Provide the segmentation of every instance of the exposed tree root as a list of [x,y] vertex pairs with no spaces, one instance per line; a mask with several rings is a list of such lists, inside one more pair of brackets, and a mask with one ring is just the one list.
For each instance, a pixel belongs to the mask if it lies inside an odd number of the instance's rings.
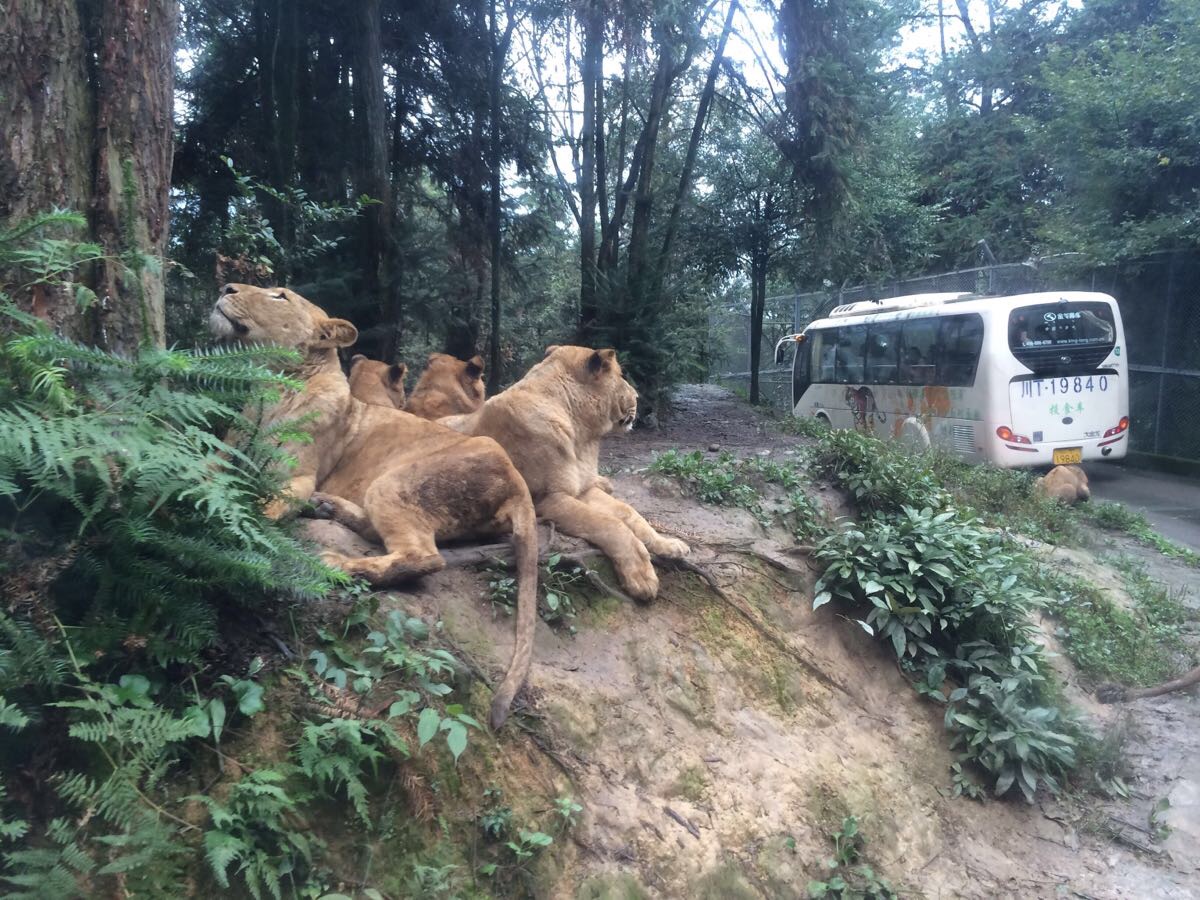
[[1150,688],[1129,688],[1111,683],[1102,684],[1096,691],[1096,696],[1101,703],[1117,703],[1158,696],[1172,692],[1182,690],[1200,683],[1200,667],[1196,667],[1178,678]]

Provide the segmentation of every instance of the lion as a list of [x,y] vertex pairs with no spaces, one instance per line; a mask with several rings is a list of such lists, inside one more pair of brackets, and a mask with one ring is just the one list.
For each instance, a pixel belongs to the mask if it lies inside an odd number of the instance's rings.
[[407,367],[404,363],[389,365],[383,362],[372,360],[363,355],[359,354],[352,357],[349,378],[349,385],[352,396],[368,404],[402,409],[406,408],[406,395],[404,383]]
[[657,596],[658,580],[650,555],[679,558],[690,552],[686,543],[659,534],[629,505],[611,496],[611,486],[598,472],[599,438],[618,427],[628,431],[634,426],[637,392],[624,378],[614,349],[595,350],[576,346],[550,346],[545,355],[519,382],[486,401],[477,412],[439,420],[467,434],[491,436],[506,450],[531,491],[538,515],[552,521],[560,531],[591,541],[609,557],[626,592],[644,602]]
[[1036,480],[1034,486],[1035,491],[1067,505],[1073,505],[1078,502],[1090,499],[1090,490],[1086,473],[1079,465],[1068,465],[1066,466],[1056,466],[1046,475]]
[[477,355],[465,362],[455,357],[441,353],[432,353],[408,401],[407,411],[423,418],[435,420],[448,416],[473,412],[483,405],[485,392],[482,379],[483,359]]
[[274,519],[283,516],[297,500],[329,505],[337,519],[369,539],[380,540],[388,552],[384,556],[352,558],[326,550],[322,559],[380,588],[441,569],[446,565],[437,548],[438,541],[510,532],[517,566],[518,594],[515,647],[507,674],[493,698],[489,721],[499,729],[530,668],[536,619],[537,540],[535,512],[529,489],[501,447],[488,437],[470,437],[399,410],[366,404],[352,397],[348,381],[339,364],[337,349],[355,343],[358,332],[349,321],[332,317],[292,290],[225,284],[210,317],[210,328],[218,338],[247,343],[266,343],[296,349],[302,359],[287,373],[304,384],[302,390],[287,392],[263,414],[264,426],[304,418],[312,442],[286,445],[296,460],[283,500],[272,501],[265,513]]

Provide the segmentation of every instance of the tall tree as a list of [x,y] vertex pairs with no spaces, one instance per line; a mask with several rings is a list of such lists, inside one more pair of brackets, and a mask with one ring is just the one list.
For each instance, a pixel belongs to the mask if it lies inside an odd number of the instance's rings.
[[23,0],[6,4],[0,38],[0,174],[0,219],[10,224],[53,207],[70,207],[87,214],[91,239],[105,251],[85,279],[99,300],[84,310],[72,295],[36,287],[17,293],[18,302],[71,337],[127,353],[143,343],[163,344],[165,327],[163,258],[168,232],[168,195],[171,175],[174,48],[178,11],[177,0],[104,0],[87,6],[72,0]]
[[378,355],[387,362],[394,361],[399,339],[400,314],[391,268],[393,258],[392,235],[392,191],[389,160],[390,130],[388,126],[384,81],[382,39],[382,17],[380,0],[354,0],[353,67],[357,118],[362,158],[357,181],[359,191],[376,202],[367,209],[362,222],[362,253],[364,265],[364,291],[378,303],[380,320],[384,325],[378,344]]

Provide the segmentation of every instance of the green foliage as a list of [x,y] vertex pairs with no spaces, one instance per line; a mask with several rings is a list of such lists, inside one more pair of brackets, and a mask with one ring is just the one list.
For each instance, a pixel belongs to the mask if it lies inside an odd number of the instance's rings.
[[843,898],[847,900],[895,900],[898,895],[887,880],[877,875],[870,866],[860,862],[867,843],[860,830],[858,817],[846,816],[839,830],[828,835],[834,844],[834,854],[825,863],[830,872],[822,881],[811,881],[806,888],[809,898]]
[[[668,450],[658,455],[649,467],[649,471],[675,478],[685,485],[691,493],[703,502],[746,509],[764,525],[779,524],[791,531],[799,539],[807,539],[820,532],[824,526],[825,514],[819,504],[803,489],[809,480],[796,464],[755,457],[740,459],[724,450],[714,458],[699,451],[681,453],[677,450]],[[786,492],[781,502],[772,504],[765,501],[763,494],[768,487]]]
[[303,794],[287,791],[283,785],[290,773],[285,770],[261,769],[247,775],[234,785],[225,804],[206,796],[196,797],[210,810],[211,826],[204,834],[205,856],[218,882],[225,889],[231,888],[229,867],[235,864],[251,895],[259,900],[265,890],[277,900],[281,900],[283,883],[302,884],[319,843],[296,817],[296,807],[306,799]]
[[[568,633],[575,634],[575,627],[570,623],[576,616],[576,603],[580,598],[587,572],[579,564],[562,558],[562,554],[551,554],[540,568],[538,581],[539,595],[538,613],[542,620],[553,627],[565,626]],[[494,609],[502,610],[506,615],[514,614],[517,601],[517,580],[507,565],[497,563],[487,569],[489,596]]]
[[[476,819],[477,825],[490,846],[486,848],[485,854],[489,861],[479,864],[477,872],[491,879],[499,887],[507,886],[517,880],[528,876],[528,868],[538,854],[553,844],[554,839],[551,835],[537,829],[516,827],[514,834],[513,810],[503,802],[502,792],[498,788],[490,787],[484,793],[485,806]],[[567,832],[575,823],[575,815],[583,809],[569,797],[558,797],[554,810],[560,832]]]
[[1104,529],[1126,533],[1146,545],[1156,549],[1165,556],[1179,560],[1194,567],[1200,567],[1200,555],[1189,548],[1180,546],[1159,535],[1140,511],[1134,510],[1118,502],[1100,501],[1081,508],[1080,513],[1085,519]]
[[1038,573],[1039,587],[1047,599],[1047,608],[1058,623],[1056,634],[1066,652],[1084,676],[1096,682],[1107,681],[1136,686],[1155,685],[1176,676],[1182,670],[1181,661],[1187,657],[1187,648],[1183,638],[1183,627],[1196,616],[1167,587],[1148,578],[1141,567],[1127,568],[1127,588],[1134,605],[1126,609],[1105,591],[1084,580],[1043,569]]
[[[309,653],[310,670],[301,667],[294,672],[306,684],[317,703],[328,708],[328,716],[345,720],[306,730],[302,768],[322,781],[345,787],[361,817],[366,820],[365,790],[355,775],[365,763],[374,766],[382,757],[379,749],[406,757],[411,751],[386,720],[401,717],[415,718],[418,743],[423,747],[439,734],[444,734],[446,745],[456,762],[468,745],[468,729],[483,727],[458,704],[448,704],[443,713],[430,701],[449,695],[455,689],[450,682],[458,674],[458,662],[446,649],[421,647],[429,638],[429,629],[422,620],[391,609],[380,629],[369,630],[362,647],[322,629],[319,633],[327,648]],[[338,761],[321,762],[321,753],[343,752]],[[387,712],[384,720],[364,712],[372,708]]]
[[[971,511],[958,508],[928,459],[905,454],[870,436],[835,430],[819,440],[813,465],[850,491],[867,512],[859,526],[846,526],[820,540],[814,556],[824,569],[815,586],[814,609],[836,598],[858,612],[863,629],[889,642],[923,694],[946,705],[945,724],[961,760],[976,764],[990,775],[996,795],[1005,795],[1015,784],[1031,803],[1039,783],[1057,792],[1060,777],[1075,765],[1074,740],[1060,710],[1046,701],[1052,694],[1040,643],[1035,639],[1032,612],[1046,602],[1033,587],[1033,565],[1025,553],[1002,533],[984,527]],[[992,496],[1008,494],[1014,482],[986,471],[978,495],[986,498],[996,483],[1003,487]],[[955,793],[975,792],[960,767],[955,776]],[[960,478],[958,488],[967,492],[976,479]]]
[[898,509],[902,507],[942,509],[950,504],[951,498],[934,473],[920,456],[903,452],[899,447],[853,430],[836,429],[828,431],[821,437],[813,455],[811,466],[814,474],[830,479],[849,491],[860,507],[867,512]]

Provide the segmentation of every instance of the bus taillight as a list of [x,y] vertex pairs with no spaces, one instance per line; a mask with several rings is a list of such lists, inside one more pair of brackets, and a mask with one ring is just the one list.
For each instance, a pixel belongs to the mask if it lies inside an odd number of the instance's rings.
[[996,430],[996,434],[1001,440],[1009,443],[1026,444],[1032,444],[1028,437],[1014,433],[1008,426],[999,426]]
[[1114,435],[1118,435],[1124,432],[1129,428],[1130,420],[1128,416],[1123,416],[1120,420],[1117,425],[1106,430],[1103,436],[1106,438]]

